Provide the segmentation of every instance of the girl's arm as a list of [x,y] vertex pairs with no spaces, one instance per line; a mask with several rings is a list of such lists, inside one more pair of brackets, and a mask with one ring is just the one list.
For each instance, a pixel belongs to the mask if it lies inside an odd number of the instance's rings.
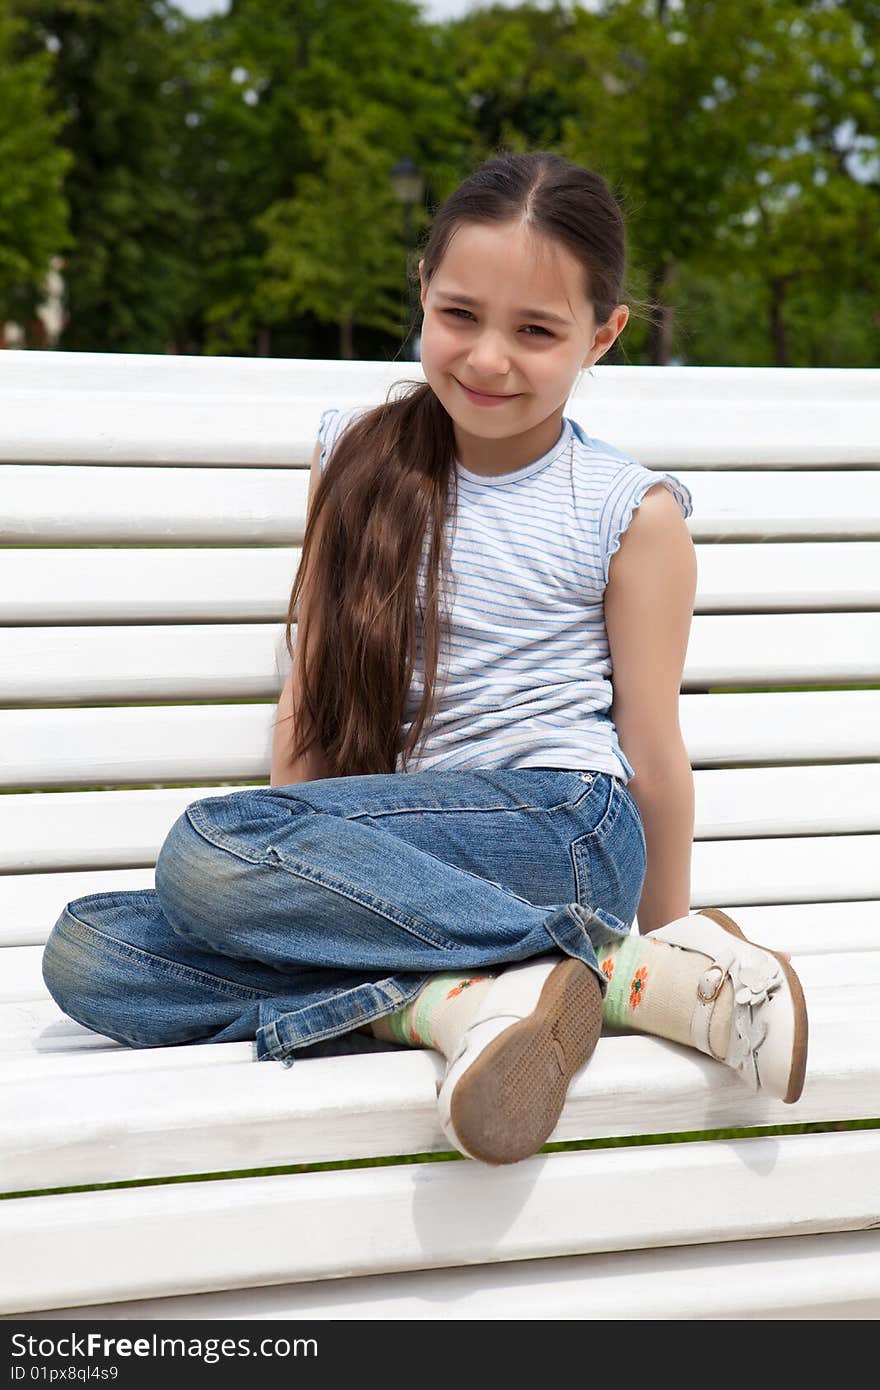
[[[320,779],[328,775],[328,769],[322,753],[313,745],[305,755],[295,761],[290,758],[291,734],[291,720],[297,697],[295,677],[295,665],[292,665],[277,708],[273,733],[270,779],[270,786],[286,785]],[[310,513],[312,499],[320,477],[319,459],[322,447],[321,442],[317,440],[313,453],[310,472],[306,515]]]
[[647,845],[647,870],[638,911],[639,930],[644,934],[690,913],[691,859],[694,823],[694,791],[692,770],[679,725],[679,695],[697,587],[696,554],[687,524],[672,494],[662,483],[646,491],[611,560],[604,604],[612,667],[613,701],[611,712],[621,746],[636,773],[627,786],[639,806]]

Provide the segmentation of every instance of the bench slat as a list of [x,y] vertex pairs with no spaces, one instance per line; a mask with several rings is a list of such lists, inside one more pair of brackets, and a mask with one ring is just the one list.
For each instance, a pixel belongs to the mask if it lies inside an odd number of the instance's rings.
[[[798,836],[761,839],[696,841],[692,853],[691,902],[698,905],[728,905],[734,913],[745,906],[817,904],[824,910],[825,903],[880,899],[880,835],[842,835],[832,837]],[[154,869],[85,870],[78,873],[0,875],[0,939],[10,945],[44,940],[65,904],[75,898],[98,892],[129,891],[154,886]],[[789,939],[797,940],[797,910]]]
[[[328,405],[345,407],[379,403],[399,381],[424,381],[421,363],[357,361],[212,358],[155,355],[6,351],[0,381],[0,458],[62,461],[224,463],[285,466],[311,448],[321,411]],[[743,465],[818,466],[877,463],[880,422],[875,369],[796,368],[648,367],[597,364],[581,380],[566,405],[566,413],[582,422],[588,433],[658,467],[690,466],[721,469]],[[54,410],[44,408],[48,392],[57,404]]]
[[[845,901],[829,892],[822,901],[759,906],[730,901],[713,892],[708,870],[703,872],[702,842],[694,845],[694,883],[700,883],[700,896],[691,895],[694,905],[719,905],[725,903],[757,940],[777,949],[796,949],[811,952],[868,950],[876,939],[878,905],[867,892],[863,901]],[[100,870],[93,868],[76,872],[0,875],[0,946],[11,946],[43,943],[65,903],[96,892],[137,891],[154,886],[154,868]],[[852,845],[839,840],[820,842],[820,852],[834,855],[842,892],[853,891],[846,871],[860,867],[866,854],[874,852],[874,842],[862,840]],[[769,876],[771,855],[777,862],[774,879],[779,875],[779,853],[786,843],[777,839],[761,854]],[[797,857],[787,864],[793,876],[804,864]],[[732,846],[732,854],[739,855],[749,842]],[[733,879],[734,865],[727,870],[720,865],[729,882]],[[753,871],[758,861],[753,853],[750,862]],[[813,854],[817,847],[813,840],[807,851]],[[741,881],[737,886],[737,895],[742,896]]]
[[267,545],[302,544],[309,474],[302,468],[284,470],[195,468],[171,469],[1,465],[0,482],[5,507],[0,518],[0,542],[32,545],[67,543],[96,545],[126,543],[177,545],[198,543]]
[[[275,702],[238,705],[74,708],[0,710],[0,747],[4,748],[0,785],[10,789],[210,782],[227,783],[268,777]],[[775,765],[824,764],[863,759],[876,760],[880,707],[880,691],[870,690],[710,694],[684,694],[680,701],[680,723],[691,761],[696,770],[759,764]]]
[[[255,1060],[251,1042],[153,1049],[106,1048],[78,1057],[11,1055],[4,1061],[0,1126],[3,1190],[12,1193],[69,1186],[451,1150],[437,1119],[436,1089],[445,1065],[437,1052],[403,1050],[329,1058],[299,1058],[292,1068]],[[796,1107],[750,1091],[729,1070],[695,1050],[637,1033],[603,1035],[591,1060],[574,1081],[551,1142],[761,1126],[876,1118],[875,1058],[880,1041],[875,952],[866,979],[844,983],[825,957],[794,958],[804,978],[811,1028],[808,1080]],[[36,1001],[29,1005],[0,1005],[0,1029],[17,1013],[31,1020],[32,1037],[61,1017],[53,1004]]]
[[[657,1149],[652,1146],[540,1155],[502,1170],[465,1161],[166,1185],[0,1202],[0,1231],[5,1251],[0,1297],[7,1312],[351,1275],[710,1242],[716,1240],[855,1230],[876,1219],[876,1174],[880,1157],[880,1132],[868,1131],[663,1146],[663,1202],[656,1200]],[[823,1172],[823,1205],[817,1212],[813,1177]],[[598,1193],[626,1191],[626,1202],[597,1200]],[[168,1230],[175,1231],[175,1260],[168,1261]]]
[[637,1308],[639,1320],[787,1320],[800,1319],[875,1320],[880,1317],[880,1239],[875,1231],[780,1237],[685,1247],[512,1262],[502,1264],[346,1278],[63,1309],[20,1315],[25,1320],[241,1320],[457,1320],[592,1321],[631,1320]]
[[[302,544],[309,474],[305,468],[152,468],[79,465],[0,464],[0,493],[5,499],[0,521],[0,542],[25,545],[130,543],[186,546],[193,543]],[[673,471],[692,492],[694,505],[688,525],[694,541],[873,540],[880,538],[880,484],[875,470],[810,471],[732,470],[720,473],[690,471],[679,456]]]
[[[0,797],[0,874],[153,865],[170,827],[192,802],[267,785],[253,783],[243,786],[199,786],[140,789],[127,791],[12,793]],[[880,762],[809,767],[728,769],[695,772],[695,839],[774,836],[825,835],[880,832]]]
[[[241,546],[223,547],[56,549],[0,549],[0,624],[128,623],[285,621],[289,592],[299,565],[300,547]],[[880,542],[827,542],[697,545],[698,585],[695,612],[823,611],[880,608]]]
[[[60,705],[78,702],[277,699],[289,666],[283,624],[214,624],[10,628],[5,632],[0,680],[0,701],[9,705]],[[693,618],[682,686],[684,691],[715,685],[734,686],[880,682],[880,612],[847,613],[708,615]]]
[[[880,941],[875,937],[862,952],[807,954],[807,963],[803,970],[803,981],[832,982],[842,988],[853,986],[880,986]],[[28,945],[8,946],[4,949],[3,960],[4,972],[0,982],[0,1001],[50,1000],[41,973],[42,943]]]

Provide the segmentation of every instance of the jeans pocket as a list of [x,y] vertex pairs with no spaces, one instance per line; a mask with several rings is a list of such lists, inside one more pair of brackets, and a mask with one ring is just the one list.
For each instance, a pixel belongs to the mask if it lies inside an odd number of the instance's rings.
[[576,883],[577,901],[580,905],[606,909],[629,926],[634,920],[644,881],[646,866],[646,853],[644,835],[638,819],[631,814],[620,814],[627,806],[628,793],[617,778],[603,773],[603,781],[609,785],[596,787],[601,793],[592,827],[572,842],[571,853]]

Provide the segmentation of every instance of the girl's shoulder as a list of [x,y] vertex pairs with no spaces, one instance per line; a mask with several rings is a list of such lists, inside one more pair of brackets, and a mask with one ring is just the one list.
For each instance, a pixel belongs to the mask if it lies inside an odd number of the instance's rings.
[[586,490],[594,516],[599,552],[604,578],[608,582],[610,559],[620,545],[621,538],[647,491],[658,484],[664,484],[677,503],[683,517],[687,519],[693,513],[693,499],[689,488],[674,474],[646,467],[609,442],[589,435],[576,421],[571,421],[575,436],[584,447],[581,453]]
[[674,495],[687,519],[693,512],[693,500],[689,488],[674,474],[649,468],[606,440],[589,435],[577,421],[569,419],[575,438],[584,446],[581,451],[581,459],[587,466],[593,484],[598,484],[605,503],[619,506],[625,496],[629,501],[633,493],[639,501],[647,488],[663,482]]

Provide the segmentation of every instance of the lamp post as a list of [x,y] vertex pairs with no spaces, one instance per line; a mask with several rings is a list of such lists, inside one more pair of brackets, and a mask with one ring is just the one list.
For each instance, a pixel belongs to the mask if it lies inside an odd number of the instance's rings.
[[[390,174],[390,179],[393,193],[404,209],[404,230],[407,255],[413,244],[412,223],[412,210],[415,204],[423,200],[424,180],[417,163],[407,154],[392,167]],[[407,311],[411,323],[412,319],[412,307],[409,301],[409,278],[407,275]],[[412,339],[408,345],[410,359],[414,356]]]

